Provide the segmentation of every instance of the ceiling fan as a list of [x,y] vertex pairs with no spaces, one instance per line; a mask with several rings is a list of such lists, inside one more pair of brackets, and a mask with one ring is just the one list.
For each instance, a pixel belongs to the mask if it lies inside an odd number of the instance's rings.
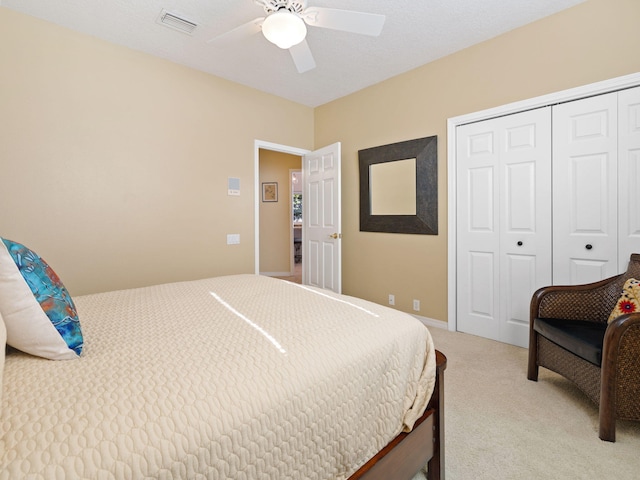
[[307,0],[253,0],[256,5],[262,6],[267,16],[257,18],[249,22],[211,39],[206,43],[236,41],[262,31],[266,39],[283,49],[288,49],[299,73],[303,73],[314,68],[316,64],[306,39],[307,26],[332,29],[373,36],[377,36],[381,33],[386,17],[382,15],[330,8],[307,6]]

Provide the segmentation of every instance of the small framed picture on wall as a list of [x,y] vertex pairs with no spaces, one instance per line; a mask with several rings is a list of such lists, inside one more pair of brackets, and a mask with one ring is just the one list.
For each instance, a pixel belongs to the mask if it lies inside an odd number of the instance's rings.
[[262,182],[262,202],[278,202],[278,186],[277,182]]

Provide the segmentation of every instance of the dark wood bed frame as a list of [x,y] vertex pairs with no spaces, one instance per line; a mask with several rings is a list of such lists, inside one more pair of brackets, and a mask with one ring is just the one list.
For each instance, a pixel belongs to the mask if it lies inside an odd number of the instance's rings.
[[447,360],[444,354],[436,350],[436,381],[434,391],[424,414],[415,424],[411,432],[400,434],[375,456],[359,469],[349,480],[410,480],[428,462],[427,480],[445,480],[444,457],[444,374]]

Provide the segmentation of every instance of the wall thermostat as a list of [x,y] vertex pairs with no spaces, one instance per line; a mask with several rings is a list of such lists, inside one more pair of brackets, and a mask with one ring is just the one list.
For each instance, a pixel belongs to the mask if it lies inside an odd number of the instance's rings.
[[228,180],[228,195],[237,196],[241,195],[240,194],[240,180],[239,178],[229,177]]

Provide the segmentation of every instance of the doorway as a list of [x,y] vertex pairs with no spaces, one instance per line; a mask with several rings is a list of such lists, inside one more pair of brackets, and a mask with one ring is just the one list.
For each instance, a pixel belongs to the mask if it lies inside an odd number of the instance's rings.
[[288,279],[296,283],[302,283],[302,267],[303,263],[302,252],[303,201],[302,189],[303,185],[302,180],[302,170],[290,170],[290,189],[292,228],[292,242],[293,257],[291,261],[293,267],[292,276]]
[[[295,181],[301,181],[301,175],[292,176],[293,172],[302,172],[302,157],[299,155],[265,149],[259,149],[259,168],[258,172],[260,188],[259,195],[259,250],[260,258],[258,272],[262,275],[293,280],[295,275],[295,252],[294,248],[297,234],[299,244],[301,248],[302,232],[302,222],[294,223],[293,206],[293,196],[295,188]],[[300,272],[299,278],[301,283],[302,276]]]
[[[302,284],[331,290],[341,294],[342,263],[341,259],[342,243],[341,220],[341,146],[340,142],[312,151],[256,140],[254,144],[254,156],[255,256],[255,274],[263,273],[261,258],[267,253],[261,250],[261,236],[267,227],[274,227],[261,212],[263,204],[262,197],[262,181],[270,185],[269,190],[273,199],[274,182],[262,179],[260,175],[260,150],[300,156],[302,161],[304,208],[302,231]],[[286,212],[284,225],[289,224],[291,230],[291,209]],[[284,183],[289,181],[288,176]]]

